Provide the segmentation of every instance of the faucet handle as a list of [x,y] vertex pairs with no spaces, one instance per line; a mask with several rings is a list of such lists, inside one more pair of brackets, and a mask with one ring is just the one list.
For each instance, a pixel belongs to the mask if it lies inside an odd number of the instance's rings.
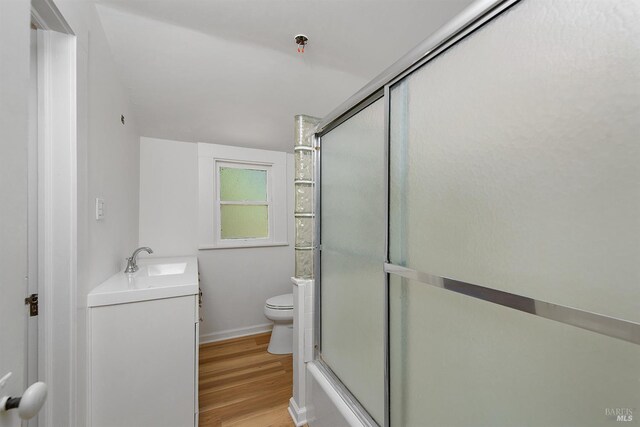
[[133,273],[137,271],[138,267],[136,263],[136,259],[138,255],[141,251],[145,251],[150,254],[154,253],[153,252],[152,248],[146,247],[140,247],[135,250],[130,258],[127,259],[127,266],[124,272],[127,273]]
[[126,260],[126,266],[124,272],[127,273],[133,273],[137,271],[138,269],[137,265],[135,264],[134,259],[133,257],[128,257],[124,259]]

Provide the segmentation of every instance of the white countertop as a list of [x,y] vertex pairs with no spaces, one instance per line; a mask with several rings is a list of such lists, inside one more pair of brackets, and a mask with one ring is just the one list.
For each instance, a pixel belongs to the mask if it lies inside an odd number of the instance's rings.
[[143,258],[138,260],[139,271],[131,274],[121,272],[111,277],[89,293],[87,299],[87,307],[92,307],[158,299],[198,294],[199,290],[197,256],[189,257]]

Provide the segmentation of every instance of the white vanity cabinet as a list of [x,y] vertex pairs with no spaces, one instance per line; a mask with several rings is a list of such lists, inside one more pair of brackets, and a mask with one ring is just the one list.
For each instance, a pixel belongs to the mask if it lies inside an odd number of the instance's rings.
[[[198,409],[198,288],[197,259],[193,258],[148,259],[139,261],[140,270],[132,275],[118,274],[89,294],[88,300],[89,352],[89,397],[88,424],[92,427],[197,427]],[[163,269],[174,273],[153,275],[154,271],[164,271],[157,265],[174,267]],[[182,264],[186,264],[181,274],[175,274],[176,267]]]

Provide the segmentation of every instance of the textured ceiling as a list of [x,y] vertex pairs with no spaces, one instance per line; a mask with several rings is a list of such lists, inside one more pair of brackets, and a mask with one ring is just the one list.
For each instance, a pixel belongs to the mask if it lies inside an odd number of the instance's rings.
[[[293,145],[293,116],[298,113],[322,117],[362,87],[372,78],[468,5],[472,0],[375,1],[359,0],[98,0],[98,11],[117,66],[130,95],[143,136],[290,151]],[[299,33],[308,35],[310,42],[304,54],[297,54],[293,36]]]

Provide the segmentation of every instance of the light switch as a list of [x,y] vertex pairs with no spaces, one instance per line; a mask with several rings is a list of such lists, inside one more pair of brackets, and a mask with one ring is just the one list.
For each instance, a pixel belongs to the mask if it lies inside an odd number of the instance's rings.
[[96,198],[95,215],[97,221],[104,219],[104,199],[100,198]]

